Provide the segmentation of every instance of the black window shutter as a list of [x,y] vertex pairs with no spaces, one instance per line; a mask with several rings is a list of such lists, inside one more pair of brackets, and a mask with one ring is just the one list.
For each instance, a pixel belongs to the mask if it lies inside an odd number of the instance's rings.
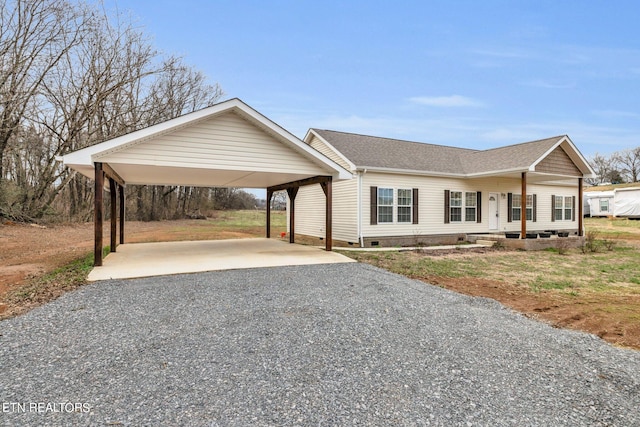
[[535,194],[534,193],[532,197],[533,201],[532,214],[532,218],[533,222],[537,222],[537,195]]
[[446,224],[450,223],[450,190],[444,190],[444,223]]
[[507,222],[512,222],[512,201],[513,197],[512,193],[508,193],[507,203],[508,203]]
[[482,210],[482,194],[481,192],[477,192],[477,205],[476,209],[477,217],[477,223],[481,223],[482,222],[482,218],[481,214]]
[[375,186],[371,186],[370,189],[370,224],[373,225],[377,225],[377,202],[378,196],[377,192],[378,188]]
[[413,209],[412,207],[413,213],[412,212],[413,220],[413,224],[418,224],[419,222],[418,216],[419,212],[419,207],[418,209],[419,201],[418,192],[418,188],[413,188],[412,200],[413,204]]
[[555,222],[555,195],[552,195],[551,198],[551,221],[554,222]]
[[576,204],[576,197],[574,196],[572,196],[572,221],[575,221],[576,219],[576,208],[575,210]]

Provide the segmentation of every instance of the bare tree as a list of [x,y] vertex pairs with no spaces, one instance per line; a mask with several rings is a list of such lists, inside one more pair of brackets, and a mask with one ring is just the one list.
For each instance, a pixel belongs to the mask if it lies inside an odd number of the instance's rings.
[[76,21],[78,17],[77,10],[66,1],[54,0],[0,0],[0,181],[5,177],[4,168],[4,157],[11,139],[23,122],[27,109],[34,104],[42,88],[43,81],[47,75],[77,42],[79,38],[79,26]]
[[614,157],[623,175],[624,175],[628,182],[638,182],[640,175],[640,147],[623,150],[615,153]]
[[588,180],[587,182],[592,185],[596,185],[606,183],[619,181],[620,177],[620,173],[617,167],[617,159],[613,156],[606,157],[596,152],[588,161],[596,173],[597,177]]
[[[162,58],[141,30],[126,15],[110,16],[99,6],[55,0],[0,0],[0,165],[0,215],[21,219],[41,217],[53,205],[64,208],[71,217],[87,218],[92,204],[92,187],[87,179],[61,167],[55,160],[57,156],[214,104],[223,93],[217,84],[210,85],[203,74],[186,65],[177,57]],[[129,192],[136,196],[136,204],[145,219],[167,218],[196,208],[202,203],[204,192],[188,187],[144,187]]]

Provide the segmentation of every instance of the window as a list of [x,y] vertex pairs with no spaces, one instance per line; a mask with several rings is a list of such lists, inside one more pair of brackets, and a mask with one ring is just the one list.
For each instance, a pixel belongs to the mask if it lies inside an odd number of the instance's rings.
[[480,200],[479,202],[480,193],[476,192],[466,192],[445,190],[445,196],[448,196],[448,200],[445,201],[445,223],[450,222],[479,222],[479,218]]
[[[512,194],[512,221],[518,221],[521,219],[522,203],[522,194]],[[526,195],[525,216],[526,220],[530,221],[534,221],[534,195]]]
[[378,188],[378,223],[393,223],[393,188]]
[[573,219],[574,200],[573,196],[554,196],[554,220],[557,221],[564,220],[568,221],[572,221]]
[[609,200],[607,199],[600,199],[600,212],[609,212]]
[[526,220],[531,221],[533,220],[533,202],[534,198],[533,195],[527,195],[526,198]]
[[477,203],[477,192],[465,192],[465,221],[474,222],[476,221]]
[[572,220],[572,207],[573,203],[572,202],[573,198],[570,196],[565,196],[564,199],[564,204],[565,202],[564,209],[564,219],[567,220]]
[[512,220],[515,221],[519,221],[521,218],[521,195],[519,194],[513,194],[512,197]]
[[397,189],[397,223],[412,223],[412,189]]
[[374,223],[412,223],[415,218],[413,218],[414,210],[418,208],[413,204],[418,202],[414,199],[414,191],[417,196],[417,189],[406,189],[378,188],[372,192],[372,198],[377,194],[377,203],[372,208],[372,213],[373,219],[378,221]]
[[450,218],[450,222],[462,222],[462,192],[458,191],[450,191],[450,211],[451,209]]
[[563,218],[563,197],[561,196],[555,196],[555,206],[554,211],[555,219],[556,221],[564,219]]

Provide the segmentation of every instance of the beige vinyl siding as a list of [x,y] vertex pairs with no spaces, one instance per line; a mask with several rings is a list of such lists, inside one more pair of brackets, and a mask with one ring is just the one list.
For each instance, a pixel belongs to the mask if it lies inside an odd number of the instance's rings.
[[156,138],[151,142],[144,142],[101,156],[100,160],[108,163],[132,162],[144,165],[150,165],[176,167],[207,168],[269,172],[299,173],[303,174],[316,173],[320,175],[327,174],[324,170],[294,150],[259,128],[251,124],[237,115],[230,112]]
[[[333,231],[332,235],[333,239],[348,242],[357,242],[357,179],[352,179],[332,183],[333,220],[332,225]],[[296,233],[319,237],[325,237],[325,196],[320,184],[300,187],[296,198],[295,227]]]
[[332,149],[330,148],[322,141],[314,135],[309,142],[309,145],[327,157],[347,170],[351,170],[351,166],[339,155]]
[[[489,233],[488,210],[489,193],[499,193],[499,231],[520,231],[521,221],[507,222],[507,193],[521,194],[521,183],[519,179],[494,178],[472,179],[440,178],[395,174],[366,173],[363,177],[362,194],[362,211],[361,216],[363,237],[411,236],[468,233]],[[370,225],[370,190],[371,186],[390,188],[419,188],[419,224],[401,224],[397,223]],[[576,205],[578,193],[576,180],[576,186],[568,186],[531,184],[527,186],[527,194],[536,194],[537,202],[537,222],[527,221],[527,229],[532,230],[559,229],[577,229],[577,213],[575,221],[551,221],[551,194],[576,196]],[[444,190],[482,193],[481,214],[481,222],[454,222],[444,224]]]

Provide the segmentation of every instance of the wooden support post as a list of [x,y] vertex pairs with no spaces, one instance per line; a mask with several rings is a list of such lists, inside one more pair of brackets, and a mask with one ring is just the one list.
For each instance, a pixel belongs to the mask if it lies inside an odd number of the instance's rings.
[[578,236],[584,236],[583,229],[583,179],[581,176],[578,180]]
[[102,163],[96,161],[95,165],[94,200],[94,266],[102,266],[103,228],[103,203],[104,181],[104,173],[102,167]]
[[266,210],[266,238],[270,238],[271,230],[271,200],[273,195],[273,191],[268,189],[267,188]]
[[267,214],[268,218],[267,231],[267,237],[269,237],[269,223],[269,205],[272,194],[276,191],[287,190],[292,201],[289,214],[291,222],[290,229],[290,242],[293,242],[295,232],[293,224],[295,218],[294,207],[294,200],[299,187],[316,184],[320,184],[326,196],[326,228],[325,226],[326,237],[325,242],[327,251],[332,251],[332,192],[331,188],[332,176],[317,176],[312,177],[277,185],[267,188],[267,197],[268,209]]
[[119,200],[120,206],[119,205],[120,216],[119,214],[120,219],[119,240],[119,244],[124,244],[125,217],[125,188],[123,185],[119,185],[118,189],[119,191]]
[[110,252],[116,252],[117,242],[116,236],[117,236],[117,184],[113,178],[109,178],[110,200]]
[[332,178],[329,176],[327,181],[321,183],[321,186],[325,194],[326,198],[325,225],[325,251],[332,251]]
[[289,243],[295,243],[295,200],[299,187],[292,187],[287,189],[287,193],[289,197],[290,204],[289,209],[290,207],[289,218]]
[[522,171],[521,180],[521,235],[521,239],[526,239],[527,228],[526,223],[526,200],[527,178],[527,173]]

